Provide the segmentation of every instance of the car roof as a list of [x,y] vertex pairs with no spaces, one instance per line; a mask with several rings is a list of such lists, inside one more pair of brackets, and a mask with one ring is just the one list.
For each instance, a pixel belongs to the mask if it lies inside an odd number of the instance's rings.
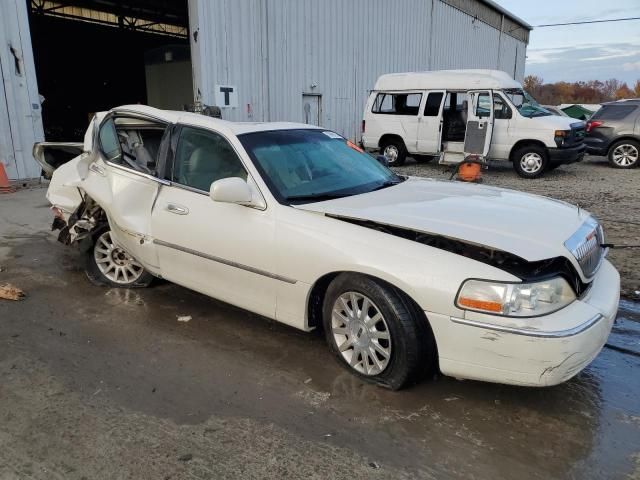
[[479,69],[461,69],[459,70],[445,70],[416,72],[394,73],[381,75],[375,83],[374,90],[423,90],[436,89],[459,90],[518,88],[523,86],[505,72],[499,70]]
[[623,104],[640,105],[640,98],[636,98],[632,99],[625,99],[609,102],[602,103],[603,106],[610,105],[619,105]]
[[161,121],[169,123],[179,123],[226,131],[238,135],[263,131],[283,130],[292,129],[320,129],[317,126],[300,123],[288,122],[233,122],[191,112],[168,110],[159,109],[145,105],[136,104],[134,105],[125,105],[113,108],[111,111],[117,113],[140,114]]

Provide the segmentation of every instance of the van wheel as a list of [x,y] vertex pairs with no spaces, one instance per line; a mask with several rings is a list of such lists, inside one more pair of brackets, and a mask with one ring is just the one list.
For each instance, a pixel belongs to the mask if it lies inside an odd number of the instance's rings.
[[385,141],[381,147],[380,152],[383,155],[387,158],[388,166],[400,166],[404,164],[407,156],[407,151],[405,146],[402,140],[398,139],[390,139]]
[[521,147],[513,153],[513,165],[515,170],[518,175],[524,178],[538,178],[546,171],[549,163],[548,156],[545,148],[535,145],[529,145],[527,146]]
[[633,140],[622,140],[614,143],[611,147],[608,154],[608,159],[611,166],[615,168],[628,169],[635,167],[639,164],[640,154],[640,144]]
[[435,341],[429,325],[424,315],[408,297],[390,285],[368,276],[351,273],[344,273],[335,278],[327,290],[323,304],[323,323],[326,339],[329,347],[341,365],[363,380],[396,390],[417,381],[436,368],[437,358]]
[[89,280],[96,285],[124,288],[136,288],[149,286],[155,278],[149,273],[134,259],[123,250],[115,245],[111,238],[111,234],[108,224],[96,229],[93,235],[93,244],[85,254],[85,271]]

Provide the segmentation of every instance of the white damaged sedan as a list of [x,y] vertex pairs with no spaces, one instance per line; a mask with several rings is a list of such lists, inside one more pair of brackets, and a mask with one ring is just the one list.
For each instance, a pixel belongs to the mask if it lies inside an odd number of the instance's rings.
[[[454,377],[521,385],[546,386],[566,381],[587,366],[601,350],[610,332],[619,301],[619,274],[607,260],[602,228],[588,212],[559,201],[493,187],[399,176],[334,132],[308,125],[287,123],[233,123],[191,113],[164,111],[142,106],[123,106],[95,116],[85,136],[82,154],[56,168],[47,194],[56,216],[54,223],[62,243],[77,244],[86,255],[86,274],[96,283],[122,287],[147,286],[156,276],[303,330],[323,328],[331,351],[342,365],[361,378],[396,390],[437,370]],[[44,164],[46,147],[33,149]]]

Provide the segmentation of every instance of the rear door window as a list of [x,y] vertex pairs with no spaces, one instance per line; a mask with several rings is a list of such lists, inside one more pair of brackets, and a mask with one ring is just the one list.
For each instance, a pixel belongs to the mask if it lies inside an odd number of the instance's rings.
[[633,105],[605,105],[592,116],[592,119],[607,120],[621,120],[623,119],[636,110],[637,107]]
[[120,164],[121,156],[121,148],[113,119],[108,119],[101,127],[99,133],[100,148],[106,159]]
[[372,113],[383,114],[416,116],[418,115],[422,97],[422,93],[378,93],[372,108]]

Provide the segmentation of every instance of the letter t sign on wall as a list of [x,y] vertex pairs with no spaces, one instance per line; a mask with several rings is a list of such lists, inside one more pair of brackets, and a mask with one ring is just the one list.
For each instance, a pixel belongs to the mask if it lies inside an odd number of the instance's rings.
[[222,108],[235,108],[238,106],[237,91],[237,87],[230,85],[215,85],[215,97],[216,105]]

